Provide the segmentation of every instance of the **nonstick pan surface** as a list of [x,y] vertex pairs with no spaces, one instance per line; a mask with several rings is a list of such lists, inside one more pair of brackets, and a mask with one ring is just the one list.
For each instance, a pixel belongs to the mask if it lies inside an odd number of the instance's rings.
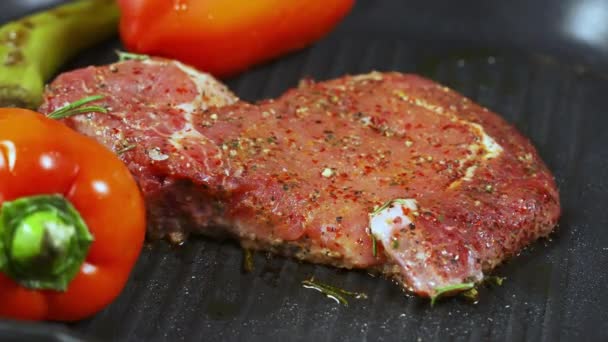
[[[320,80],[373,70],[418,73],[447,85],[500,114],[531,139],[555,175],[560,189],[563,211],[558,230],[548,239],[539,241],[496,270],[495,274],[506,277],[503,286],[482,288],[479,304],[472,304],[457,298],[445,300],[431,309],[428,301],[404,294],[399,287],[386,280],[372,277],[363,272],[339,270],[256,253],[253,273],[242,272],[242,252],[236,243],[197,238],[177,248],[161,242],[151,243],[145,249],[123,294],[108,308],[91,319],[74,324],[34,324],[0,321],[0,340],[125,341],[233,340],[254,341],[281,340],[491,341],[607,341],[608,336],[608,133],[608,1],[577,0],[557,1],[542,0],[488,1],[403,1],[359,0],[353,12],[333,33],[310,48],[249,71],[226,82],[240,97],[252,101],[277,96],[307,76]],[[312,276],[329,284],[369,294],[369,299],[351,300],[350,306],[340,306],[317,292],[302,288],[301,281]],[[50,0],[3,0],[0,6],[0,23],[60,2]],[[88,65],[115,61],[114,49],[121,48],[117,38],[81,54],[65,70]]]

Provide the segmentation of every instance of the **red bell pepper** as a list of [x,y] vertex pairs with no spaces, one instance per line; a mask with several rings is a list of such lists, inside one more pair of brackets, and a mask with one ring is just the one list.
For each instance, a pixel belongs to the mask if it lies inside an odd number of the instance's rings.
[[[2,108],[0,115],[0,316],[17,319],[74,321],[90,316],[110,303],[122,290],[141,250],[145,234],[145,212],[144,203],[136,183],[123,163],[110,151],[93,140],[78,134],[61,123],[29,110],[10,108]],[[99,107],[77,107],[78,104],[56,112],[53,117],[59,118],[65,115],[95,110]]]
[[176,59],[218,76],[229,76],[261,62],[304,47],[328,33],[352,8],[355,0],[173,0],[118,0],[122,13],[120,29],[123,42],[130,51],[161,56]]

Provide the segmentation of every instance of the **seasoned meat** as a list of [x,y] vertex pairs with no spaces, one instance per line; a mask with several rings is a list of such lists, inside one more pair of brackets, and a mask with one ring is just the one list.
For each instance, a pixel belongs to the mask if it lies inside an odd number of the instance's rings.
[[229,234],[247,247],[268,250],[310,261],[343,267],[376,270],[401,282],[407,288],[423,296],[433,296],[447,286],[468,282],[479,282],[488,271],[532,241],[551,232],[561,211],[554,179],[531,144],[502,118],[447,88],[419,76],[396,73],[373,73],[320,82],[305,81],[279,98],[255,104],[238,101],[223,86],[204,75],[195,76],[170,62],[132,61],[116,65],[79,70],[61,75],[49,86],[41,112],[51,112],[67,103],[91,94],[107,95],[101,103],[109,109],[109,114],[89,114],[68,119],[65,123],[118,151],[127,146],[132,147],[120,155],[136,177],[148,201],[151,236],[184,240],[190,233],[212,235]]

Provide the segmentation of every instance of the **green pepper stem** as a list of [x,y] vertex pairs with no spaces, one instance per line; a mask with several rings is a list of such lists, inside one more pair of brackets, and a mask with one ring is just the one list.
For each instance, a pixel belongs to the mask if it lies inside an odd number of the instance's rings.
[[93,238],[77,210],[63,197],[57,195],[25,197],[3,203],[0,212],[0,271],[23,286],[32,289],[47,289],[61,291],[65,291],[71,281],[75,277],[84,261]]
[[466,291],[473,289],[475,287],[475,283],[471,282],[461,283],[449,285],[441,287],[435,289],[435,294],[430,297],[431,301],[431,306],[433,306],[439,298],[448,294]]

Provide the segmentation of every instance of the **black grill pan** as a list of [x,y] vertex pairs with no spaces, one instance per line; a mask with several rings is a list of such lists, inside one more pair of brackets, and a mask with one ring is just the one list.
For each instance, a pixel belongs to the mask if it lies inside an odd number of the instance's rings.
[[[507,278],[503,286],[483,288],[478,305],[452,298],[431,309],[428,301],[406,295],[393,283],[356,271],[344,271],[256,253],[253,273],[241,272],[242,252],[235,243],[195,239],[178,248],[156,242],[146,247],[126,288],[117,301],[94,318],[75,324],[26,324],[0,320],[0,340],[107,341],[198,341],[202,340],[253,341],[284,340],[343,341],[608,341],[608,206],[608,36],[608,2],[595,0],[423,1],[359,0],[353,13],[331,34],[313,47],[252,70],[227,82],[240,97],[252,101],[279,95],[307,75],[319,80],[374,70],[419,73],[447,85],[499,113],[532,140],[558,180],[564,213],[556,233],[525,250],[517,257],[497,269],[495,273]],[[301,287],[301,281],[312,277],[341,287],[367,293],[370,298],[351,301],[348,307],[340,306],[316,292]],[[114,49],[120,48],[118,38],[83,53],[67,69],[115,61]],[[0,21],[5,21],[61,1],[3,0],[0,6]]]

